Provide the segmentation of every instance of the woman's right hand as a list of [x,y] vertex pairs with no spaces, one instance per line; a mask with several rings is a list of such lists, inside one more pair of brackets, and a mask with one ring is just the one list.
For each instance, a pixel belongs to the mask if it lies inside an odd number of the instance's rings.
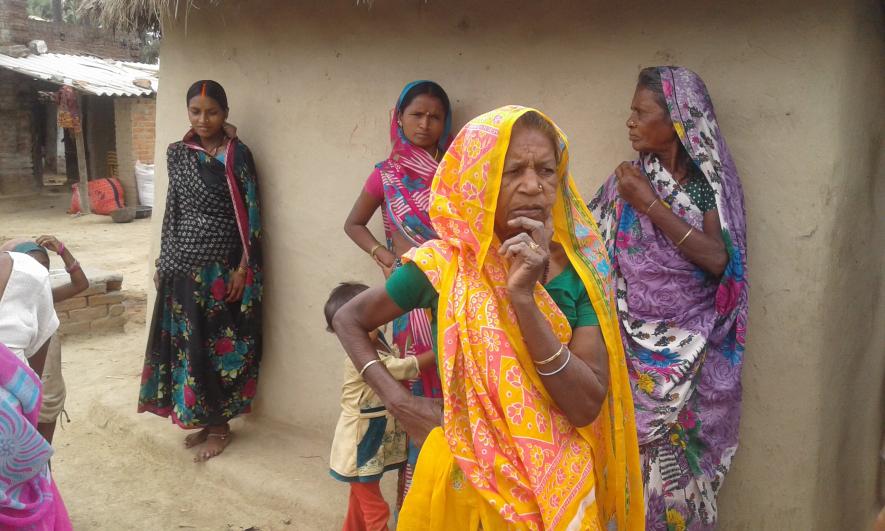
[[402,425],[416,446],[420,446],[434,428],[441,426],[443,422],[443,399],[409,396],[406,400],[392,408],[391,411],[395,417]]
[[616,168],[615,173],[618,191],[621,197],[627,201],[638,212],[645,212],[652,202],[658,197],[648,180],[633,163],[624,161]]

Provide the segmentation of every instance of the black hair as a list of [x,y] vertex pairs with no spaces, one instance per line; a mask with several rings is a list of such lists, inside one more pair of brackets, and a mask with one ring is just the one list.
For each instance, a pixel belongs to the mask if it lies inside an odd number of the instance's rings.
[[228,102],[225,90],[218,82],[211,80],[200,80],[193,83],[187,92],[186,104],[189,104],[192,98],[200,95],[204,95],[215,100],[223,110],[228,111]]
[[514,124],[513,128],[522,127],[537,130],[549,138],[553,144],[557,165],[561,161],[562,155],[562,149],[558,132],[555,126],[549,120],[539,113],[533,110],[525,113],[518,118]]
[[640,71],[637,82],[637,86],[647,89],[655,94],[657,102],[661,108],[665,111],[668,109],[663,89],[659,67],[647,67]]
[[402,113],[412,102],[418,95],[428,95],[436,98],[440,100],[444,109],[445,115],[448,116],[450,112],[450,104],[448,96],[441,86],[432,81],[424,81],[417,84],[407,91],[403,97],[397,112]]
[[327,301],[324,306],[324,313],[327,324],[327,331],[334,333],[332,322],[336,312],[348,302],[368,288],[365,284],[354,282],[342,282],[332,290]]

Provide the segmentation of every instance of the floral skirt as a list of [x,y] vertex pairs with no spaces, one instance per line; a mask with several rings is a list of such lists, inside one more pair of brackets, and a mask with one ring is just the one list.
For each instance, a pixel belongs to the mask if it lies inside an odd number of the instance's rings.
[[188,275],[165,276],[161,278],[152,319],[141,382],[138,410],[170,418],[182,428],[196,428],[221,424],[243,413],[249,413],[256,390],[261,352],[260,300],[253,295],[261,292],[247,287],[242,300],[234,303],[224,301],[230,270],[225,263],[211,263]]

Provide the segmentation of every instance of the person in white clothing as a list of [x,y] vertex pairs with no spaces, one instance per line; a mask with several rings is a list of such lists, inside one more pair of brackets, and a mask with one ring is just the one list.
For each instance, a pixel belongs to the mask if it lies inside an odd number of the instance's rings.
[[50,339],[58,328],[59,322],[53,305],[52,290],[47,269],[30,256],[21,253],[9,252],[0,254],[0,342],[8,347],[17,357],[26,362],[39,376],[42,372]]

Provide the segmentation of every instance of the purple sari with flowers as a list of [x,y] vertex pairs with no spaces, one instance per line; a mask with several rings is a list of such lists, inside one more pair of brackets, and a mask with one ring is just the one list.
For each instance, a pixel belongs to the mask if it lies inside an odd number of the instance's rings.
[[[660,67],[659,72],[672,123],[681,142],[713,190],[729,261],[721,278],[716,279],[688,260],[645,214],[636,211],[618,195],[615,175],[609,177],[589,206],[599,224],[615,268],[618,308],[633,391],[647,506],[647,530],[715,528],[717,516],[716,496],[737,448],[741,398],[741,371],[744,352],[748,305],[746,222],[741,184],[732,157],[721,134],[707,89],[698,75],[680,67]],[[696,230],[703,230],[703,213],[653,154],[642,153],[636,163],[663,202]]]

